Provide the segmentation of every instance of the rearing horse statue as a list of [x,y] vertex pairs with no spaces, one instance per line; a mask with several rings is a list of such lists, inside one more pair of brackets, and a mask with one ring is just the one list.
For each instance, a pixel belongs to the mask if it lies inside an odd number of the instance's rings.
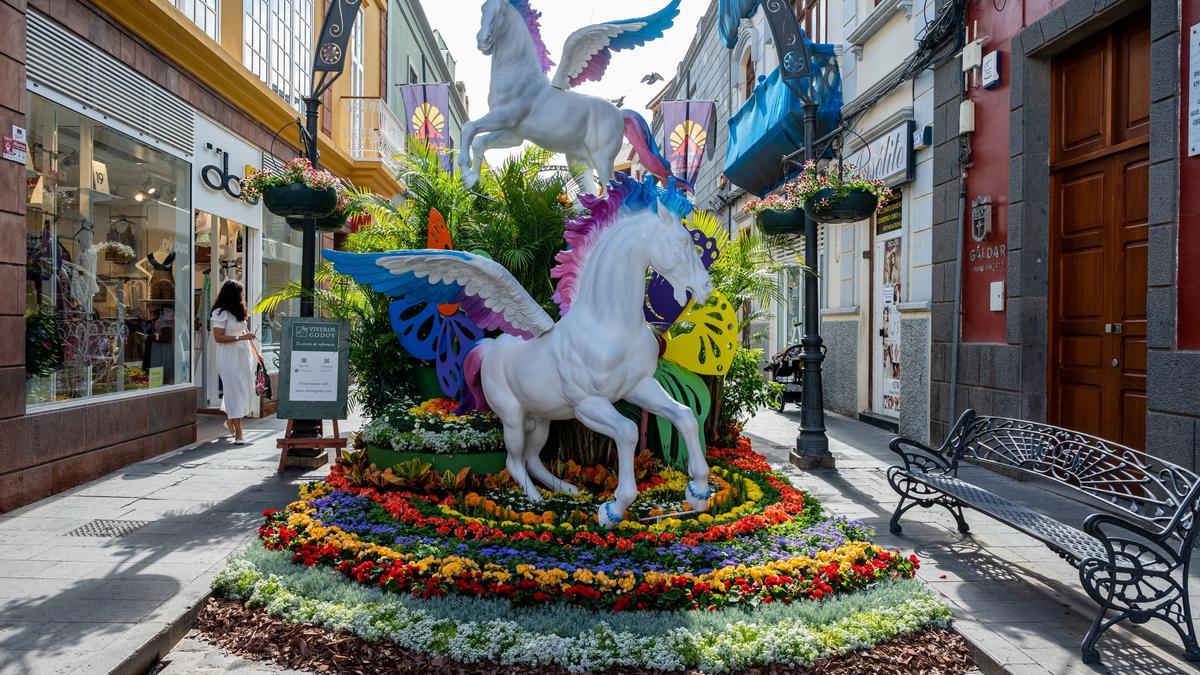
[[649,17],[592,25],[573,32],[565,43],[561,64],[551,80],[546,76],[553,63],[541,35],[538,12],[531,8],[528,0],[487,0],[482,7],[482,25],[477,37],[479,50],[492,58],[488,114],[463,126],[460,161],[464,184],[470,189],[478,181],[485,150],[516,147],[526,140],[553,152],[564,154],[573,166],[584,168],[581,184],[586,193],[595,193],[594,170],[604,186],[613,178],[613,165],[625,137],[630,141],[645,167],[665,182],[671,176],[670,163],[663,157],[645,119],[631,110],[621,110],[604,99],[575,92],[571,89],[585,81],[602,79],[614,52],[640,46],[663,35],[678,15],[680,0],[673,0],[663,9]]
[[490,408],[502,421],[510,475],[532,501],[542,501],[534,480],[554,491],[575,493],[578,489],[553,475],[539,459],[552,420],[578,419],[585,427],[615,440],[619,465],[615,498],[599,507],[599,523],[610,528],[619,523],[638,492],[633,466],[640,430],[613,405],[623,399],[671,422],[686,441],[689,478],[685,497],[692,510],[706,511],[710,494],[705,449],[692,409],[672,399],[655,379],[659,343],[643,316],[648,268],[669,281],[678,304],[685,305],[689,294],[697,304],[705,303],[713,287],[690,233],[681,222],[693,207],[671,179],[666,189],[620,175],[603,198],[586,195],[580,199],[591,212],[585,217],[568,223],[566,237],[572,248],[559,254],[555,270],[559,305],[570,308],[556,324],[503,266],[485,257],[449,250],[400,251],[378,254],[354,254],[328,250],[323,253],[338,271],[391,296],[415,302],[455,302],[478,326],[505,332],[497,338],[483,340],[466,355],[465,368],[468,392],[464,407]]

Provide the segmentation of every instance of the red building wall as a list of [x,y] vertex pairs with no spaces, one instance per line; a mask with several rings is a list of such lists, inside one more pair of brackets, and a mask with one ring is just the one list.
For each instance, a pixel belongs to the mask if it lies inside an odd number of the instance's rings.
[[[1062,4],[1062,0],[999,0],[994,3],[968,3],[968,24],[971,28],[970,37],[986,36],[983,52],[1001,51],[1001,84],[994,89],[970,88],[969,97],[975,104],[975,131],[972,137],[972,160],[967,179],[968,220],[964,237],[963,311],[962,338],[964,342],[989,343],[1006,343],[1006,311],[991,311],[989,297],[991,283],[998,281],[1007,282],[1007,267],[1010,135],[1010,97],[1009,78],[1011,59],[1011,39],[1020,31]],[[993,234],[985,243],[979,245],[971,237],[970,206],[980,195],[990,197],[993,209]],[[1003,247],[1006,255],[995,257],[995,249]]]
[[1182,0],[1181,54],[1180,178],[1179,225],[1177,317],[1178,350],[1200,350],[1200,262],[1200,200],[1200,156],[1188,158],[1187,135],[1189,86],[1200,87],[1200,82],[1189,82],[1190,42],[1191,26],[1200,23],[1200,0]]

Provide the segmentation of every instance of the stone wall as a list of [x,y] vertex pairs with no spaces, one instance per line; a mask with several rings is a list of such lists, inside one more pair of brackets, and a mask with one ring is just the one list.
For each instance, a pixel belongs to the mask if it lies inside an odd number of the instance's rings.
[[855,320],[831,320],[827,318],[821,323],[821,333],[828,350],[822,365],[823,396],[825,408],[855,418],[859,413],[858,397],[858,340],[859,322]]

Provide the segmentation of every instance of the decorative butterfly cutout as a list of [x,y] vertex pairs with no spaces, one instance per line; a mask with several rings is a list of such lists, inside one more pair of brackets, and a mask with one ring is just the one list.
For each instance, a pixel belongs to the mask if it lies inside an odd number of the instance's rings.
[[[434,361],[439,385],[447,397],[457,399],[464,387],[464,364],[467,353],[483,338],[483,330],[470,318],[461,312],[457,297],[449,298],[423,299],[415,302],[402,298],[391,302],[389,314],[392,326],[402,347],[417,360]],[[430,209],[427,244],[429,249],[442,250],[453,250],[452,239],[443,217],[437,209]]]
[[[685,310],[675,299],[673,286],[663,277],[654,271],[647,286],[644,314],[647,322],[661,331],[665,331],[678,320]],[[719,256],[721,243],[719,236],[706,234],[707,224],[696,218],[689,229],[693,241],[699,251],[704,269],[709,269]]]
[[731,304],[719,291],[714,291],[707,304],[698,307],[692,302],[679,318],[677,322],[691,324],[691,331],[668,337],[664,358],[700,375],[722,376],[728,372],[737,349],[737,334],[738,320]]

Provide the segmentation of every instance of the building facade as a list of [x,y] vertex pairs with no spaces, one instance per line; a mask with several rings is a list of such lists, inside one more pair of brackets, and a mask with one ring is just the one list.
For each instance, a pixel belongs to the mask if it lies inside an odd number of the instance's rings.
[[[303,0],[234,2],[230,0],[35,0],[0,3],[0,18],[8,28],[0,68],[8,84],[0,94],[7,151],[0,163],[5,199],[0,206],[0,273],[17,289],[0,301],[0,512],[195,440],[197,410],[219,407],[220,397],[207,321],[214,290],[227,278],[244,282],[250,303],[300,275],[300,235],[260,208],[240,202],[240,176],[298,155],[295,125],[326,3]],[[322,165],[351,183],[391,197],[399,190],[391,157],[400,150],[394,131],[399,128],[386,103],[387,5],[377,0],[366,2],[353,34],[347,72],[323,101],[319,143]],[[272,366],[280,319],[299,308],[285,306],[252,320]]]
[[450,84],[450,108],[446,116],[447,123],[446,130],[450,148],[456,148],[460,139],[462,127],[469,118],[469,108],[464,84],[457,80],[455,61],[440,33],[432,28],[419,0],[391,0],[391,9],[388,13],[388,47],[387,60],[388,86],[392,94],[389,98],[389,104],[397,117],[403,120],[405,113],[404,105],[396,91],[396,87],[409,84]]
[[1200,29],[1200,3],[1195,0],[1138,2],[1070,0],[1051,2],[1030,0],[998,5],[970,5],[968,21],[982,39],[981,66],[964,72],[960,58],[938,69],[935,86],[934,258],[932,437],[940,441],[962,409],[1041,420],[1108,438],[1193,468],[1200,448],[1200,389],[1194,385],[1200,364],[1200,277],[1189,260],[1200,248],[1200,74],[1193,72]]

